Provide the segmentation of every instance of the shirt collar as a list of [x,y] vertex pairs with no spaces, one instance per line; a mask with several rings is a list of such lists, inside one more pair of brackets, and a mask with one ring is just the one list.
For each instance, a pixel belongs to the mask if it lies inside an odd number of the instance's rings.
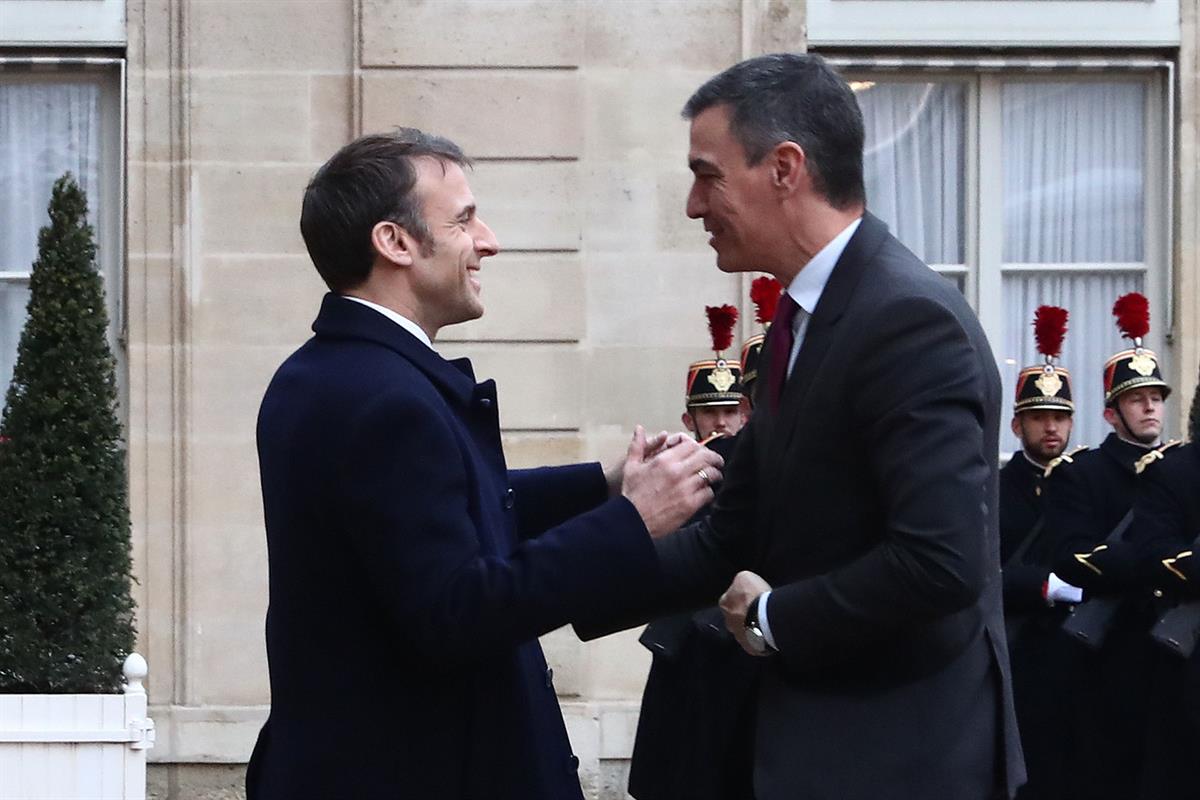
[[359,303],[380,313],[403,328],[428,347],[433,350],[431,340],[419,325],[389,308],[377,304],[358,297],[343,295],[346,299]]
[[788,287],[787,292],[809,316],[813,313],[817,305],[832,272],[851,238],[861,223],[861,217],[852,222],[819,251],[799,272]]

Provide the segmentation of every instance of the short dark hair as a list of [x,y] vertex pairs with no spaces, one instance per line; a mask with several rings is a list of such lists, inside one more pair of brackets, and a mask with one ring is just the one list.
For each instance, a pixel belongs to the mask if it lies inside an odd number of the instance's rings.
[[414,159],[428,157],[436,159],[444,166],[449,163],[469,168],[470,162],[459,147],[448,139],[428,134],[414,128],[397,128],[394,132],[365,135],[344,146],[318,170],[305,190],[300,221],[301,232],[313,263],[330,290],[340,292],[361,285],[369,276],[375,256],[370,233],[379,221],[393,221],[419,241],[423,248],[431,245],[432,240],[422,214],[421,199],[414,190],[417,179]]
[[803,147],[814,186],[835,208],[841,209],[866,202],[862,167],[864,132],[861,110],[851,88],[822,57],[812,54],[771,54],[744,60],[707,81],[688,100],[681,114],[689,121],[712,106],[727,105],[731,113],[730,130],[745,150],[748,165],[755,165],[780,142],[791,141]]

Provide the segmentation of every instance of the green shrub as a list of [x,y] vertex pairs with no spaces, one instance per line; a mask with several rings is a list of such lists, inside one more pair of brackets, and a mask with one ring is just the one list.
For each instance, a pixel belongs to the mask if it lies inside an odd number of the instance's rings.
[[125,460],[117,408],[115,362],[106,337],[108,325],[102,280],[96,269],[94,233],[86,222],[87,200],[69,173],[55,183],[49,207],[50,224],[39,232],[39,255],[32,269],[27,322],[19,341],[18,356],[0,424],[0,692],[109,692],[119,689],[122,661],[134,645],[133,603],[131,598],[130,531]]

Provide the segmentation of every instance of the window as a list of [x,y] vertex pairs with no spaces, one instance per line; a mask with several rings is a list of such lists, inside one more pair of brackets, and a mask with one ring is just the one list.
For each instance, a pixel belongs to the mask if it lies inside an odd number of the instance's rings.
[[[964,70],[956,73],[885,72],[846,70],[862,106],[866,128],[865,176],[869,206],[917,256],[957,283],[977,311],[989,337],[1004,381],[1003,426],[1011,416],[1015,378],[1021,367],[1038,362],[1030,323],[1039,304],[1062,305],[1071,313],[1062,362],[1072,373],[1076,405],[1074,444],[1097,445],[1109,431],[1102,418],[1101,368],[1106,358],[1124,346],[1110,312],[1119,294],[1140,290],[1151,299],[1152,331],[1147,344],[1162,355],[1171,318],[1168,299],[1169,201],[1166,82],[1161,71],[1128,69],[1096,73]],[[1003,429],[1001,442],[1016,445]]]
[[[37,231],[48,222],[47,207],[53,182],[69,170],[88,194],[89,220],[96,231],[99,266],[104,276],[111,330],[116,331],[121,319],[121,233],[122,229],[120,75],[112,63],[68,66],[65,59],[50,71],[30,71],[29,61],[0,59],[0,217],[5,223],[0,229],[0,406],[11,378],[29,297],[28,278],[37,254]],[[113,348],[119,359],[123,360],[119,348]]]

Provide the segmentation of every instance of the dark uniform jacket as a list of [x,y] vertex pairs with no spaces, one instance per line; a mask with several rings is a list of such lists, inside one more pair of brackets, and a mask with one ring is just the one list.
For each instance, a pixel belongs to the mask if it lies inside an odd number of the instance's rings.
[[[1200,556],[1178,559],[1174,566],[1183,577],[1162,566],[1162,559],[1173,557],[1184,551],[1200,552],[1197,543],[1200,532],[1200,447],[1196,442],[1177,448],[1170,458],[1149,465],[1142,475],[1135,504],[1138,526],[1137,533],[1153,568],[1152,581],[1183,602],[1200,603]],[[1140,795],[1143,800],[1188,800],[1200,796],[1200,781],[1195,766],[1196,753],[1200,751],[1200,647],[1187,661],[1164,650],[1155,660],[1151,694],[1146,767]]]
[[1109,542],[1107,549],[1088,559],[1104,574],[1099,574],[1077,561],[1075,554],[1090,552],[1104,541],[1132,508],[1136,484],[1136,463],[1152,449],[1127,442],[1111,432],[1099,447],[1075,455],[1072,463],[1062,463],[1052,471],[1046,482],[1048,541],[1053,541],[1052,570],[1066,582],[1082,587],[1090,595],[1120,592],[1138,579],[1138,549],[1134,543],[1133,524],[1120,542]]
[[672,593],[701,603],[720,594],[738,568],[755,570],[773,586],[767,616],[780,652],[768,659],[759,691],[755,747],[755,794],[758,800],[980,799],[1015,790],[1025,777],[1012,708],[1001,602],[997,508],[999,376],[982,328],[960,292],[895,240],[880,221],[868,213],[842,253],[816,306],[777,411],[762,393],[770,386],[771,341],[767,342],[755,413],[742,433],[709,520],[656,541]]
[[[650,622],[639,640],[654,656],[643,694],[630,769],[629,793],[638,800],[747,800],[752,797],[753,714],[759,669],[764,662],[745,653],[727,630],[720,609],[714,606],[695,612],[687,612]],[[709,446],[728,460],[737,437],[714,440]],[[706,507],[696,514],[695,521],[706,516],[710,510]]]
[[1074,760],[1067,768],[1072,777],[1069,794],[1091,800],[1126,800],[1137,795],[1144,764],[1147,715],[1153,656],[1147,634],[1156,616],[1149,589],[1144,585],[1144,563],[1136,532],[1138,521],[1134,519],[1122,540],[1107,542],[1107,549],[1092,555],[1089,561],[1102,571],[1102,575],[1080,563],[1075,554],[1090,553],[1107,538],[1132,508],[1138,479],[1135,464],[1152,450],[1125,441],[1112,432],[1098,448],[1075,455],[1072,463],[1059,464],[1045,481],[1046,523],[1054,548],[1054,571],[1061,579],[1085,589],[1085,599],[1103,596],[1120,596],[1122,600],[1100,650],[1076,652],[1078,663],[1074,666],[1072,728],[1071,735],[1075,748]]
[[[1046,608],[1042,589],[1049,571],[1049,563],[1038,563],[1035,543],[1026,544],[1042,516],[1040,489],[1043,467],[1029,460],[1022,451],[1017,451],[1000,471],[1000,559],[1003,570],[1004,603],[1006,614],[1018,612],[1036,612]],[[1024,553],[1014,561],[1014,555],[1024,547]],[[1045,528],[1037,533],[1039,540]]]
[[259,415],[258,440],[270,569],[267,647],[273,706],[248,767],[247,788],[250,800],[396,800],[400,798],[561,800],[582,796],[560,708],[537,637],[595,606],[620,609],[623,597],[646,602],[637,590],[661,582],[650,538],[635,508],[624,497],[607,501],[604,475],[597,464],[531,471],[508,471],[502,451],[494,381],[476,382],[468,360],[446,361],[382,314],[345,298],[327,295],[314,326],[315,336],[282,364],[266,392]]

